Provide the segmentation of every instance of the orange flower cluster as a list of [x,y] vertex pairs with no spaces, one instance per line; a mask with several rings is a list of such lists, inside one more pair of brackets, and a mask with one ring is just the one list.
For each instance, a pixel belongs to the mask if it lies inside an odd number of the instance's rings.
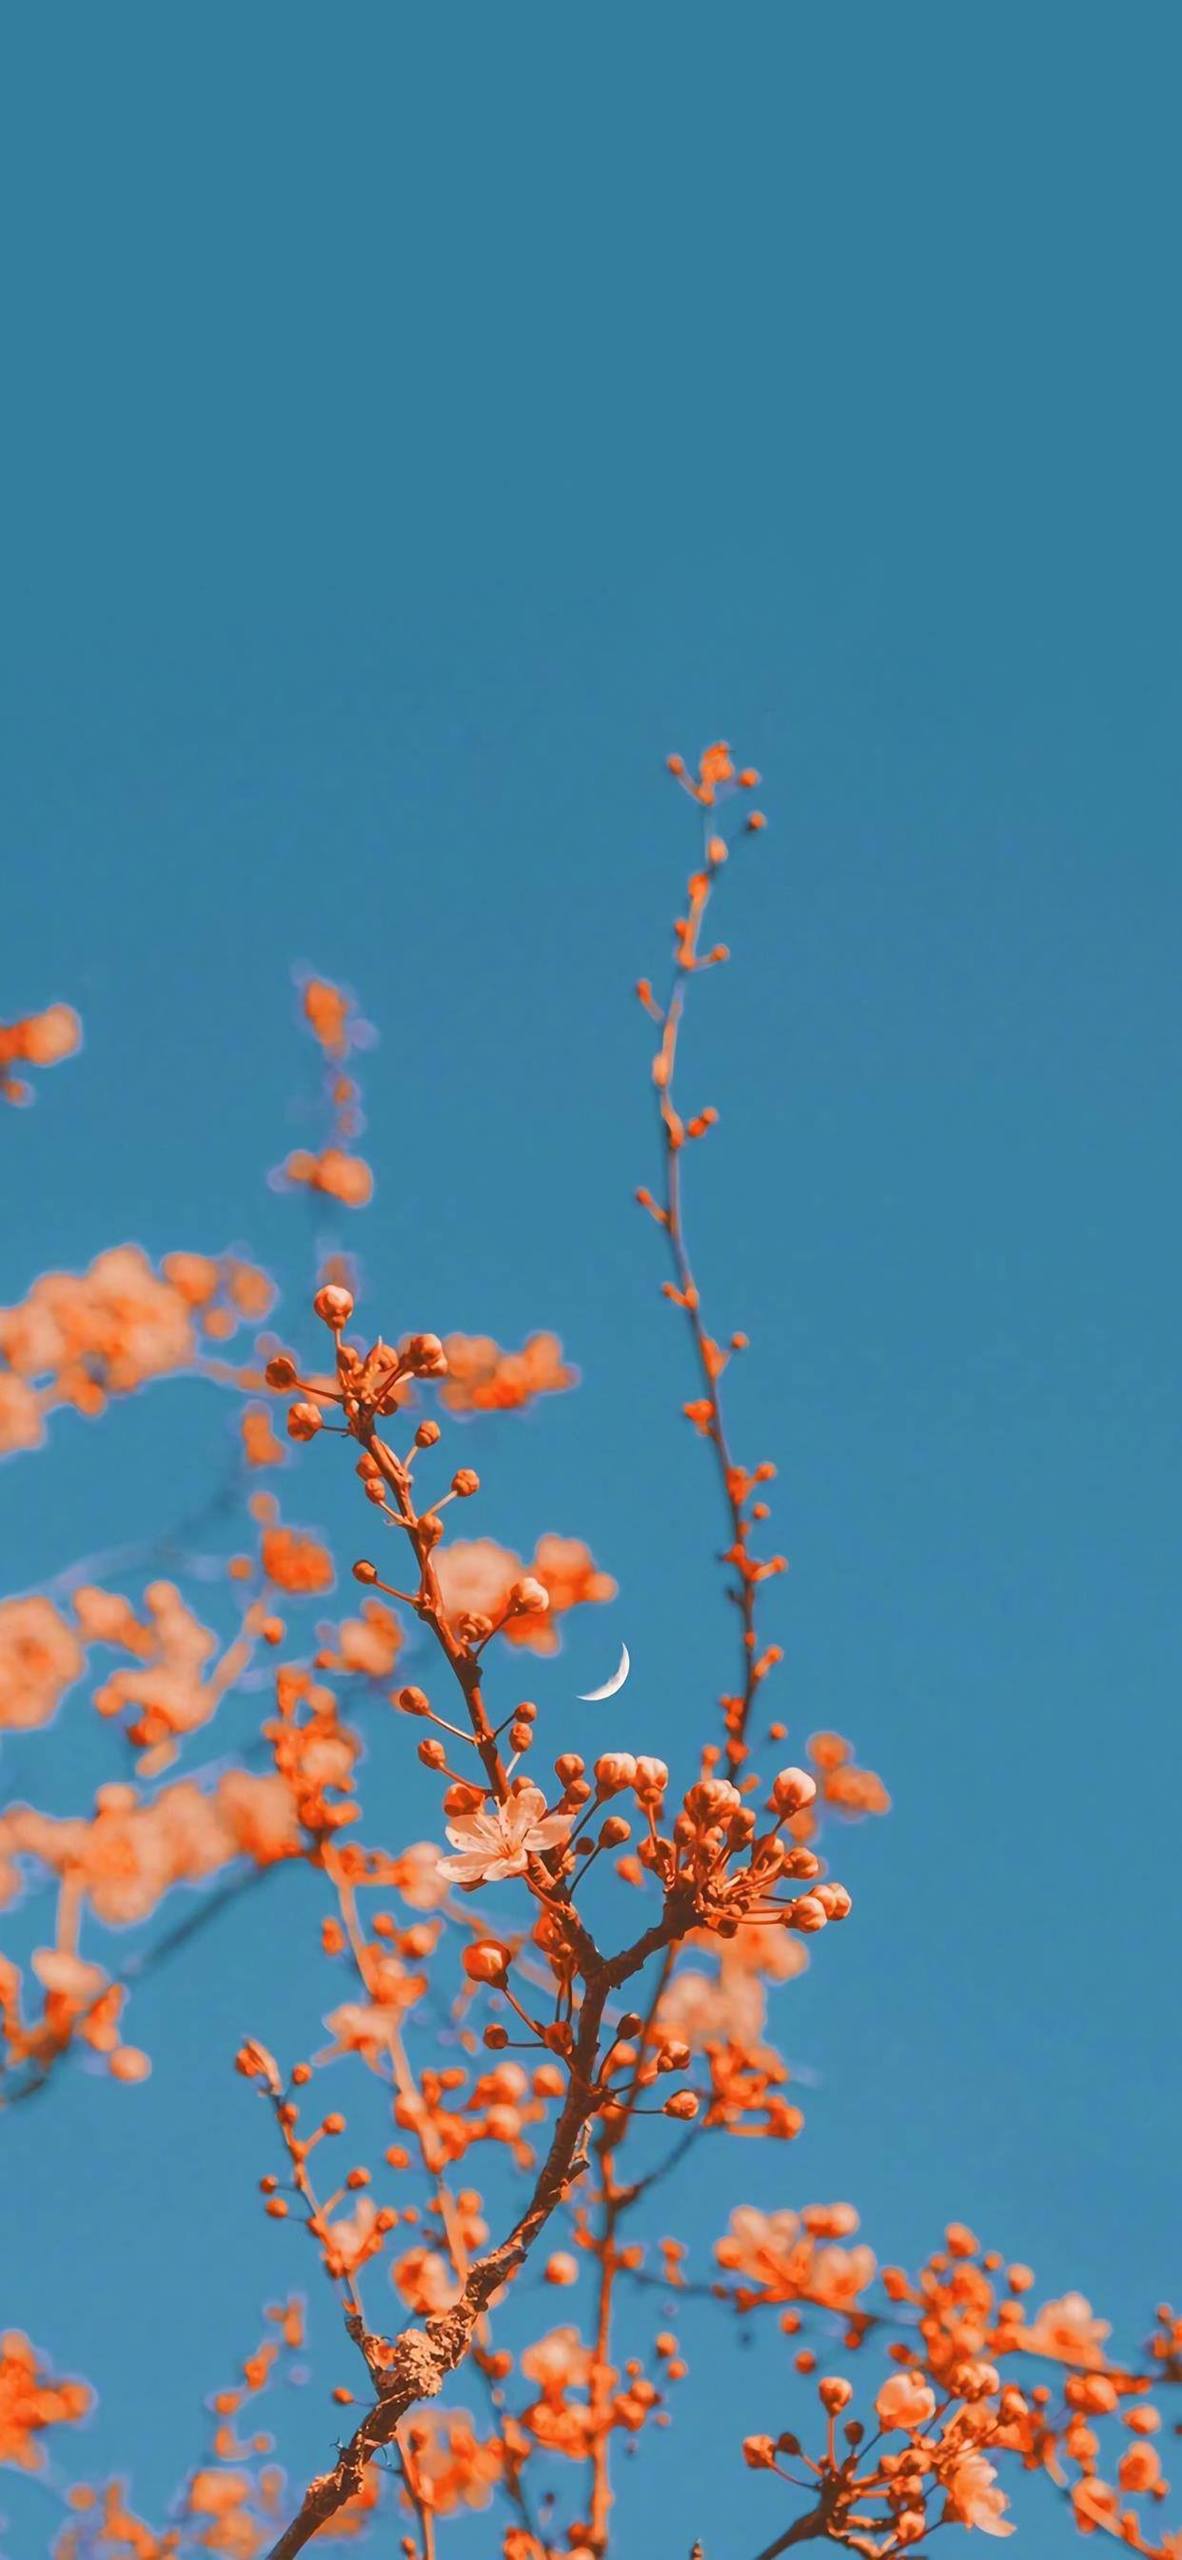
[[449,1368],[440,1388],[441,1401],[449,1411],[459,1414],[522,1409],[543,1394],[566,1391],[578,1384],[578,1372],[563,1361],[561,1341],[553,1333],[541,1332],[531,1335],[518,1353],[504,1350],[490,1337],[471,1337],[456,1332],[446,1337],[443,1346]]
[[264,1404],[250,1403],[243,1408],[240,1424],[244,1457],[248,1467],[261,1469],[283,1463],[289,1454],[274,1432],[270,1411]]
[[[482,2142],[504,2145],[520,2172],[535,2166],[535,2151],[527,2137],[530,2128],[546,2123],[553,2101],[564,2093],[564,2076],[551,2061],[538,2064],[529,2072],[517,2061],[499,2059],[492,2067],[474,2075],[456,2065],[444,2072],[422,2071],[416,2097],[401,2093],[394,2110],[396,2122],[424,2137],[429,2152],[451,2168]],[[457,2197],[457,2210],[474,2216],[481,2200],[475,2190]]]
[[[725,1960],[730,1948],[716,1949],[721,1960],[716,1971],[705,1972],[695,1965],[679,1965],[659,2003],[655,2021],[666,2038],[685,2042],[691,2052],[709,2055],[716,2050],[755,2050],[760,2047],[766,2016],[766,2000],[759,1977],[747,1968],[731,1967]],[[807,1963],[807,1952],[798,1941],[782,1941],[797,1956],[802,1967]]]
[[300,1845],[292,1792],[273,1776],[232,1768],[209,1791],[183,1778],[142,1801],[134,1785],[113,1781],[98,1790],[93,1818],[53,1817],[17,1803],[0,1815],[0,1900],[12,1900],[17,1882],[11,1860],[30,1857],[73,1884],[104,1926],[125,1927],[145,1920],[175,1885],[201,1883],[242,1854],[264,1865],[293,1854]]
[[78,2423],[92,2406],[93,2394],[84,2382],[54,2380],[23,2332],[11,2330],[0,2335],[0,2462],[9,2462],[28,2470],[36,2470],[45,2460],[44,2433],[49,2427]]
[[11,1072],[16,1065],[51,1066],[77,1052],[81,1044],[82,1028],[80,1018],[71,1006],[59,1002],[9,1025],[0,1024],[0,1099],[12,1104],[26,1104],[33,1099],[33,1088],[26,1079]]
[[191,1611],[174,1583],[162,1580],[151,1583],[144,1593],[144,1619],[138,1619],[128,1601],[94,1586],[82,1586],[73,1596],[74,1614],[87,1642],[115,1647],[134,1656],[134,1667],[117,1669],[93,1694],[97,1712],[112,1719],[134,1710],[126,1729],[129,1739],[152,1757],[153,1771],[175,1756],[175,1741],[207,1722],[249,1658],[252,1639],[261,1624],[261,1612],[248,1612],[245,1630],[214,1665],[218,1639]]
[[25,2018],[22,2003],[23,1988],[21,1970],[5,1958],[0,1958],[0,2078],[23,2069],[30,2086],[40,2081],[76,2040],[104,2060],[112,2077],[129,2084],[147,2078],[151,2063],[142,2051],[121,2041],[121,2017],[126,1995],[123,1985],[111,1981],[102,1966],[85,1961],[66,1943],[34,1950],[29,1967],[42,1989],[42,2007],[35,2017]]
[[181,2532],[177,2526],[158,2532],[128,2506],[123,2483],[111,2480],[100,2489],[83,2483],[70,2490],[67,2502],[76,2519],[65,2527],[54,2544],[54,2560],[176,2560],[181,2548]]
[[584,1541],[548,1533],[538,1539],[533,1557],[528,1566],[510,1550],[487,1538],[456,1542],[440,1552],[436,1569],[446,1611],[462,1630],[477,1637],[494,1629],[511,1644],[548,1656],[559,1646],[558,1618],[576,1606],[607,1603],[617,1595],[615,1580],[596,1566]]
[[398,1615],[372,1596],[362,1603],[359,1616],[344,1618],[335,1630],[323,1630],[316,1658],[316,1668],[350,1673],[373,1680],[387,1679],[395,1665],[404,1642],[404,1632]]
[[218,1638],[198,1620],[173,1583],[159,1579],[145,1590],[143,1619],[125,1598],[94,1585],[79,1586],[72,1595],[70,1618],[45,1595],[36,1594],[0,1603],[0,1724],[19,1731],[51,1722],[64,1696],[83,1675],[89,1650],[99,1644],[132,1655],[134,1667],[119,1667],[94,1693],[94,1706],[110,1719],[134,1710],[126,1728],[129,1739],[149,1756],[140,1764],[144,1774],[154,1774],[175,1756],[176,1741],[207,1721],[248,1660],[265,1619],[258,1608],[248,1610],[240,1633],[214,1664]]
[[416,2504],[433,2516],[448,2516],[460,2510],[479,2511],[488,2507],[493,2490],[505,2474],[505,2447],[495,2437],[481,2439],[470,2414],[462,2409],[429,2410],[407,2427],[405,2440],[409,2474]]
[[883,1782],[874,1772],[860,1768],[855,1761],[852,1745],[839,1735],[825,1732],[812,1735],[807,1744],[807,1755],[818,1773],[818,1800],[849,1819],[889,1813],[892,1801]]
[[715,2245],[718,2264],[743,2279],[733,2295],[739,2309],[749,2310],[761,2304],[809,2302],[848,2316],[876,2277],[876,2259],[864,2242],[846,2247],[860,2220],[852,2205],[839,2204],[765,2213],[747,2205],[733,2209],[727,2235]]
[[351,998],[342,990],[327,980],[309,976],[303,987],[302,1010],[312,1034],[329,1059],[338,1065],[347,1058],[352,1048],[356,1008]]
[[43,1990],[42,2010],[32,2019],[23,2016],[21,1972],[8,1959],[0,1959],[0,2075],[29,2065],[40,2078],[77,2038],[103,2057],[115,2077],[130,2081],[146,2076],[147,2059],[122,2042],[119,2023],[126,1992],[101,1966],[78,1957],[73,1933],[84,1910],[107,1929],[144,1923],[176,1885],[201,1885],[240,1858],[264,1867],[305,1852],[296,1794],[283,1777],[231,1767],[208,1792],[190,1780],[177,1781],[145,1802],[133,1785],[114,1781],[99,1789],[92,1818],[54,1817],[18,1802],[0,1813],[0,1908],[15,1901],[21,1888],[23,1862],[61,1880],[58,1945],[35,1952],[31,1967]]
[[21,1304],[0,1310],[0,1455],[39,1446],[45,1437],[44,1415],[63,1404],[91,1418],[103,1413],[110,1398],[130,1394],[149,1382],[200,1365],[202,1342],[225,1342],[242,1322],[262,1319],[273,1299],[273,1285],[260,1270],[231,1256],[166,1255],[157,1270],[138,1246],[126,1245],[101,1253],[83,1274],[49,1273],[37,1280]]
[[519,2425],[544,2451],[585,2463],[615,2428],[634,2436],[660,2409],[663,2396],[636,2359],[630,2359],[623,2377],[585,2344],[576,2326],[568,2325],[553,2329],[524,2351],[519,2361],[522,2375],[537,2386],[537,2396],[521,2412]]
[[47,1596],[36,1594],[0,1602],[0,1727],[23,1731],[49,1723],[65,1694],[81,1675],[85,1664],[85,1650],[76,1630]]
[[331,1588],[335,1577],[331,1554],[319,1539],[276,1522],[264,1529],[261,1542],[262,1569],[267,1581],[295,1597],[317,1594]]
[[285,1666],[278,1671],[276,1686],[277,1715],[263,1726],[264,1735],[272,1748],[277,1776],[282,1782],[287,1802],[304,1831],[321,1840],[356,1820],[358,1808],[353,1800],[355,1766],[361,1749],[359,1738],[340,1718],[335,1694],[297,1666]]
[[[1047,2303],[1030,2319],[1025,2308],[1032,2273],[983,2249],[967,2227],[955,2223],[914,2281],[894,2267],[881,2271],[888,2309],[864,2315],[856,2302],[875,2272],[869,2252],[849,2252],[869,2262],[848,2299],[829,2294],[829,2307],[851,2315],[844,2344],[855,2351],[880,2330],[907,2323],[887,2349],[893,2369],[874,2394],[875,2430],[850,2415],[856,2391],[846,2375],[828,2375],[816,2385],[826,2427],[823,2445],[810,2456],[795,2433],[748,2436],[742,2449],[750,2468],[778,2472],[798,2487],[803,2469],[816,2499],[812,2529],[857,2553],[915,2549],[938,2523],[958,2523],[997,2538],[1014,2532],[1002,2475],[1009,2466],[1044,2472],[1067,2497],[1081,2531],[1104,2530],[1146,2560],[1176,2560],[1179,2536],[1157,2537],[1140,2498],[1156,2504],[1168,2493],[1154,2439],[1162,2423],[1145,2374],[1109,2360],[1107,2327],[1078,2293]],[[760,2275],[761,2294],[736,2293],[738,2306],[779,2298],[776,2259],[787,2269],[800,2242],[787,2228],[783,2254],[766,2235],[771,2218],[740,2209],[718,2254],[723,2265]],[[1105,2477],[1101,2428],[1107,2420],[1124,2432],[1109,2449],[1113,2477]],[[1068,2368],[1058,2391],[1042,2377],[1047,2361]],[[796,2358],[798,2372],[814,2372],[817,2357],[805,2349]],[[846,2450],[837,2447],[839,2417]]]
[[365,1208],[373,1197],[373,1171],[364,1159],[338,1146],[329,1145],[316,1152],[305,1149],[293,1150],[285,1160],[279,1177],[290,1186],[307,1188],[354,1209]]
[[332,1122],[331,1140],[319,1150],[298,1149],[291,1153],[273,1178],[278,1183],[307,1188],[352,1209],[366,1207],[373,1195],[373,1173],[367,1162],[351,1150],[362,1125],[359,1089],[354,1079],[343,1070],[352,1050],[372,1037],[368,1026],[359,1022],[352,999],[329,981],[312,977],[304,983],[302,1002],[304,1017],[327,1062],[326,1095]]

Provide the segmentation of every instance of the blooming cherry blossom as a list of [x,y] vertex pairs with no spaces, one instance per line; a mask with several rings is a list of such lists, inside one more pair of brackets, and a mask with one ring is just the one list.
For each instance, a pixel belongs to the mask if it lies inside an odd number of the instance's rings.
[[547,1812],[544,1794],[537,1786],[527,1783],[503,1803],[455,1819],[447,1825],[447,1835],[458,1855],[438,1860],[439,1874],[468,1887],[484,1882],[499,1882],[526,1872],[530,1859],[566,1841],[572,1828],[573,1816]]

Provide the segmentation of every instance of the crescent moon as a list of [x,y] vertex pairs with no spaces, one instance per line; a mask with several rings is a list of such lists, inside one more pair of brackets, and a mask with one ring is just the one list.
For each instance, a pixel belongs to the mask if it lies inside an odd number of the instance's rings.
[[588,1693],[579,1693],[580,1702],[598,1702],[613,1696],[623,1686],[629,1675],[630,1669],[630,1656],[626,1643],[621,1648],[620,1662],[615,1673],[605,1684]]

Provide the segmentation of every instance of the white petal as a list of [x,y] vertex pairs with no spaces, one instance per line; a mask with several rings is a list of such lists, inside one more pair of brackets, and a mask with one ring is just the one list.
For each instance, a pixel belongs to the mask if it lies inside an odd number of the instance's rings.
[[486,1881],[499,1882],[525,1872],[527,1859],[524,1849],[514,1849],[484,1865],[482,1871]]
[[556,1813],[552,1813],[531,1827],[526,1844],[530,1850],[548,1849],[567,1839],[573,1826],[573,1817]]
[[446,1836],[457,1849],[472,1851],[488,1848],[498,1840],[498,1830],[483,1815],[458,1816],[454,1822],[446,1824]]

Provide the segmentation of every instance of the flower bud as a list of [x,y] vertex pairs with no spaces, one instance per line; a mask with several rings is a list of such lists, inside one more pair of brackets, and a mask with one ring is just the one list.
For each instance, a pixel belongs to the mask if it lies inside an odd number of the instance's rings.
[[397,1700],[399,1708],[404,1712],[416,1717],[423,1717],[431,1712],[428,1699],[422,1689],[412,1684],[399,1690]]
[[822,2378],[818,2384],[818,2393],[823,2407],[830,2416],[837,2416],[849,2405],[853,2397],[853,2386],[847,2378],[838,2376]]
[[438,1376],[447,1374],[448,1364],[440,1338],[433,1334],[417,1334],[410,1337],[402,1348],[401,1357],[405,1365],[416,1374],[424,1376]]
[[464,1816],[479,1810],[484,1801],[484,1791],[468,1782],[457,1780],[450,1784],[443,1797],[443,1811],[450,1817]]
[[352,1576],[359,1584],[374,1584],[378,1579],[376,1566],[370,1561],[362,1559],[356,1562],[352,1568]]
[[808,1933],[816,1932],[827,1925],[828,1915],[823,1904],[817,1896],[806,1894],[796,1898],[790,1906],[788,1914],[788,1925]]
[[821,1874],[821,1859],[811,1850],[801,1846],[794,1846],[785,1853],[783,1872],[785,1876],[797,1880],[810,1881]]
[[689,2121],[695,2118],[699,2111],[699,2101],[695,2094],[687,2089],[673,2093],[664,2103],[663,2112],[669,2117],[680,2120]]
[[960,2398],[970,2401],[982,2399],[999,2391],[1000,2378],[996,2367],[983,2360],[969,2359],[954,2368],[949,2378],[952,2387]]
[[421,1763],[429,1769],[440,1770],[446,1766],[446,1747],[439,1737],[427,1737],[418,1745],[417,1755]]
[[617,1751],[603,1754],[594,1762],[594,1772],[599,1794],[606,1796],[634,1786],[637,1773],[637,1762],[631,1753]]
[[744,2459],[749,2468],[774,2468],[776,2461],[776,2447],[773,2439],[766,2435],[752,2435],[743,2439],[742,2450]]
[[808,1772],[797,1767],[789,1767],[780,1771],[774,1780],[771,1792],[772,1809],[782,1818],[790,1817],[811,1803],[817,1794],[816,1781]]
[[478,1940],[464,1949],[462,1960],[463,1968],[470,1981],[493,1985],[500,1985],[506,1977],[510,1960],[509,1950],[495,1940]]
[[313,1312],[334,1330],[339,1332],[352,1316],[354,1311],[354,1300],[350,1291],[342,1286],[329,1284],[318,1290],[313,1300]]
[[460,1498],[468,1498],[479,1492],[480,1480],[473,1468],[465,1467],[456,1470],[451,1481],[451,1490]]
[[441,1437],[440,1425],[432,1419],[427,1419],[418,1425],[414,1434],[416,1447],[423,1449],[436,1445]]
[[685,1798],[685,1811],[697,1828],[713,1828],[728,1822],[737,1813],[743,1810],[742,1797],[730,1781],[707,1778],[690,1789]]
[[277,1355],[266,1363],[264,1374],[266,1385],[279,1392],[289,1389],[297,1383],[297,1372],[294,1364],[288,1355]]
[[282,2086],[277,2064],[267,2048],[256,2039],[247,2038],[235,2056],[236,2068],[243,2077],[264,2079],[274,2094],[278,2093]]
[[642,1802],[647,1798],[661,1796],[668,1786],[669,1774],[666,1764],[658,1758],[645,1755],[636,1757],[636,1791]]
[[540,1613],[548,1611],[550,1606],[550,1596],[547,1587],[534,1576],[526,1575],[514,1583],[508,1595],[507,1607],[509,1614]]
[[307,1398],[292,1404],[288,1411],[286,1425],[288,1436],[297,1441],[309,1442],[323,1426],[323,1416],[319,1407]]

